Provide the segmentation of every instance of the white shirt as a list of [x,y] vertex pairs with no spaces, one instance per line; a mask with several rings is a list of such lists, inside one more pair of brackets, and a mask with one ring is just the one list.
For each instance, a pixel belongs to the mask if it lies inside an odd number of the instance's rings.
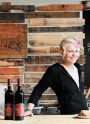
[[72,72],[71,70],[67,70],[70,75],[71,75],[78,87],[79,89],[79,79],[78,70],[74,65]]

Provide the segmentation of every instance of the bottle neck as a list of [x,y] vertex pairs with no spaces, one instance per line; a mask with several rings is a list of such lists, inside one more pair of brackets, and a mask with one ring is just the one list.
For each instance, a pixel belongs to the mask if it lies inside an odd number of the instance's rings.
[[18,90],[22,88],[21,87],[20,78],[19,80],[18,78],[17,83]]
[[8,90],[11,90],[11,83],[9,78],[8,81]]

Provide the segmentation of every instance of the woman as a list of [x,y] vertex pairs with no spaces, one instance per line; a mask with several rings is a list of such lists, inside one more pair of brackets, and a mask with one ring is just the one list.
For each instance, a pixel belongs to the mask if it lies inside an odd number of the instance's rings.
[[80,45],[79,41],[78,41],[74,38],[70,37],[63,39],[60,45],[60,54],[62,54],[62,63],[57,63],[50,66],[45,73],[42,78],[39,82],[35,87],[29,99],[28,103],[28,107],[26,112],[25,115],[33,115],[32,111],[34,107],[34,106],[40,98],[43,92],[49,87],[51,87],[55,93],[57,97],[60,108],[60,114],[75,114],[80,113],[81,110],[87,110],[88,108],[86,102],[86,100],[83,94],[84,88],[84,86],[82,82],[81,81],[81,74],[80,65],[76,63],[76,62],[80,55]]

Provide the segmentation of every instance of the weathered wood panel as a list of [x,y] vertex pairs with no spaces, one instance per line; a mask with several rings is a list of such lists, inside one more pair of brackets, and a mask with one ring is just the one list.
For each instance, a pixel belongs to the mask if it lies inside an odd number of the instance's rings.
[[0,24],[0,58],[23,58],[27,57],[27,25],[25,24]]
[[0,5],[0,10],[1,12],[5,11],[14,10],[23,10],[25,12],[35,11],[35,6],[33,5]]
[[79,18],[80,16],[80,12],[28,12],[30,13],[26,13],[25,16],[27,18]]
[[50,65],[29,65],[27,66],[26,64],[25,69],[25,71],[28,72],[45,72],[49,66]]
[[[42,41],[38,41],[32,40],[29,39],[28,44],[28,48],[31,46],[60,46],[61,40],[59,39],[50,41],[52,40],[50,39],[51,40],[48,39],[47,41],[43,41],[43,38]],[[83,39],[78,40],[80,41],[80,45],[83,46]]]
[[54,107],[58,105],[58,101],[56,100],[41,100],[40,99],[39,104],[45,107],[54,106]]
[[46,41],[50,41],[54,40],[55,41],[59,40],[60,42],[63,38],[70,37],[74,37],[78,39],[79,40],[84,39],[85,38],[85,34],[82,32],[56,32],[58,33],[53,32],[47,33],[49,32],[45,33],[30,33],[28,34],[28,38],[31,40],[42,41],[40,40]]
[[24,73],[24,69],[22,68],[0,68],[0,75],[22,75]]
[[40,6],[34,7],[37,9],[35,10],[44,11],[74,11],[83,10],[84,8],[83,4],[52,4],[48,5]]
[[56,62],[60,62],[61,60],[61,56],[60,55],[58,56],[47,56],[43,55],[45,56],[31,56],[25,59],[25,65],[26,65],[30,64],[28,65],[33,64],[45,64],[43,65],[48,64],[52,64]]
[[[37,84],[25,83],[27,84],[22,84],[22,86],[21,86],[23,91],[25,95],[27,95],[31,94],[33,89],[36,85]],[[54,95],[54,91],[50,88],[49,88],[42,94],[47,95],[45,94],[49,95],[47,94],[52,95],[50,94]],[[15,92],[17,88],[17,84],[14,84],[15,85],[13,85]],[[46,99],[47,99],[47,98],[46,97]]]
[[30,73],[26,73],[24,74],[25,78],[34,78],[38,79],[39,78],[40,79],[43,75],[44,73],[43,72],[37,73],[39,72],[33,73],[34,72]]
[[29,26],[55,26],[68,27],[77,26],[81,26],[85,25],[85,19],[75,18],[30,18],[27,23],[28,23]]
[[35,32],[36,33],[43,32],[41,33],[46,32],[81,32],[82,31],[83,32],[84,31],[84,27],[83,26],[81,27],[82,26],[77,27],[79,26],[75,27],[59,27],[55,26],[57,27],[29,27],[28,30],[29,33],[34,33]]
[[25,21],[25,17],[24,13],[0,13],[0,23],[24,23]]
[[24,83],[31,83],[29,84],[34,83],[35,84],[39,82],[40,78],[26,78],[25,76],[24,81]]
[[17,79],[19,78],[24,82],[23,78],[24,80],[23,75],[0,75],[0,83],[7,83],[8,79],[11,79],[11,83],[17,83]]
[[9,59],[7,60],[0,60],[0,67],[4,67],[2,66],[6,67],[9,66],[7,67],[12,66],[12,67],[15,66],[23,66],[23,60],[13,60],[15,59],[11,60],[13,59]]
[[[44,54],[55,53],[60,53],[60,48],[59,46],[55,47],[50,47],[46,46],[48,47],[32,47],[28,49],[28,53],[31,54],[36,54],[40,53]],[[81,46],[81,54],[85,53],[83,52],[84,50],[83,46],[82,48]],[[60,54],[60,55],[61,55],[62,54]]]
[[48,47],[34,47],[28,48],[28,53],[32,53],[30,54],[35,53],[59,53],[60,51],[60,47],[56,46],[58,47],[50,47],[46,46]]

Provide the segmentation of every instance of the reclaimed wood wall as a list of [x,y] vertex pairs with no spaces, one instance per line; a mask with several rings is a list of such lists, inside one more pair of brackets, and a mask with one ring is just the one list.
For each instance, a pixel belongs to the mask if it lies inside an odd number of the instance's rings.
[[[12,31],[10,33],[12,37],[13,34],[13,37],[23,44],[23,49],[24,49],[21,54],[19,51],[18,55],[15,55],[12,48],[11,55],[13,56],[3,57],[5,56],[1,57],[0,64],[0,83],[7,83],[7,79],[10,78],[12,81],[15,90],[16,88],[16,81],[18,77],[20,77],[22,81],[23,85],[22,87],[25,93],[25,97],[27,100],[29,96],[33,89],[33,88],[39,81],[45,72],[48,67],[53,64],[61,61],[61,56],[59,52],[59,46],[62,39],[66,37],[72,37],[72,36],[78,39],[81,43],[81,56],[79,60],[79,63],[83,64],[85,61],[85,56],[83,56],[84,53],[83,40],[85,37],[84,31],[85,19],[83,19],[82,14],[82,13],[84,9],[84,5],[82,3],[78,4],[55,4],[39,6],[29,5],[0,5],[0,12],[1,10],[0,17],[0,28],[2,27],[4,28],[0,29],[0,32],[2,32],[1,30],[5,31],[3,34],[6,32],[8,33],[8,29],[7,31],[5,25],[13,25]],[[45,106],[50,105],[54,105],[57,103],[57,99],[53,91],[49,88],[43,93],[43,94],[39,102],[41,104]],[[21,25],[25,26],[22,31],[23,32],[23,36],[24,37],[20,36],[20,27],[18,25],[23,26]],[[14,37],[15,26],[18,26],[18,30],[17,33],[18,37]],[[0,37],[0,47],[3,40],[5,43],[5,39],[2,40]],[[15,41],[11,38],[13,42]],[[20,40],[19,35],[20,37],[22,37]],[[13,43],[11,46],[12,46],[13,49]],[[8,38],[7,36],[7,40],[8,42]],[[27,39],[26,37],[27,34]],[[27,48],[26,46],[27,43]],[[7,51],[8,53],[8,48]]]

